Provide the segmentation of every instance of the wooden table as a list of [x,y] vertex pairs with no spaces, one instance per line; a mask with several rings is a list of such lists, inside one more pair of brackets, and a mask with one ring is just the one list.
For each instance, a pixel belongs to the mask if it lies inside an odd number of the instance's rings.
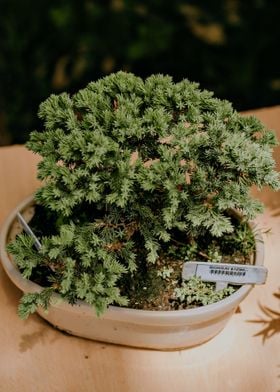
[[[279,194],[265,190],[257,195],[266,203],[266,211],[259,219],[259,224],[264,228],[271,228],[271,234],[266,236],[266,252],[265,263],[269,270],[267,285],[255,288],[241,305],[240,312],[235,314],[222,333],[207,343],[195,348],[173,352],[160,352],[122,347],[65,335],[53,328],[36,315],[23,322],[17,317],[16,310],[20,293],[7,278],[1,267],[0,272],[0,305],[1,317],[0,340],[0,392],[88,392],[143,392],[155,391],[162,392],[200,392],[275,392],[280,391],[280,201]],[[35,178],[37,158],[20,146],[0,148],[0,225],[8,213],[20,201],[35,190],[39,183]],[[251,112],[277,131],[280,139],[280,106]]]

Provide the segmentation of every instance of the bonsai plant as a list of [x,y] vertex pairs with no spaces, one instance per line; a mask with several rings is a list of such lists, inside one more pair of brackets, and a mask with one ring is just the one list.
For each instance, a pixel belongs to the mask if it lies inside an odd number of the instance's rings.
[[201,315],[201,308],[213,310],[213,304],[235,296],[238,287],[232,286],[216,291],[213,283],[206,283],[195,277],[186,282],[182,280],[183,263],[192,260],[245,264],[252,264],[256,247],[256,236],[248,222],[263,209],[260,202],[251,198],[250,187],[268,185],[275,189],[279,188],[279,176],[274,170],[272,147],[276,144],[275,135],[254,117],[243,117],[234,110],[229,102],[214,98],[212,92],[199,90],[198,84],[185,80],[175,84],[169,76],[153,75],[145,80],[128,73],[119,72],[92,83],[72,96],[66,93],[51,96],[40,105],[39,116],[44,122],[43,130],[32,132],[26,147],[42,157],[38,167],[38,176],[42,183],[35,195],[35,212],[29,224],[42,245],[37,249],[31,236],[21,233],[7,247],[23,277],[38,284],[24,294],[19,305],[19,314],[23,319],[35,311],[54,307],[52,300],[57,294],[74,307],[84,301],[103,320],[110,311],[138,309],[137,315],[173,313],[197,311]]

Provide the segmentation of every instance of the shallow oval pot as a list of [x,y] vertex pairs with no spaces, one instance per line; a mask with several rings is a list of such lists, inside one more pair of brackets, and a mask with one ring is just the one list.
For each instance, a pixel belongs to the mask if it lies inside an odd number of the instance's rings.
[[[222,330],[241,302],[248,295],[253,285],[243,285],[234,294],[216,303],[193,309],[172,311],[149,311],[111,306],[101,317],[97,317],[93,308],[82,301],[78,301],[76,305],[71,305],[61,299],[60,295],[53,295],[52,304],[47,313],[42,309],[38,309],[39,315],[58,328],[74,335],[94,340],[131,346],[163,350],[182,349],[200,344],[212,338]],[[34,212],[32,207],[34,203],[32,195],[15,208],[5,222],[2,228],[0,238],[0,253],[3,266],[7,274],[14,284],[24,293],[40,291],[41,287],[33,282],[23,278],[12,258],[6,251],[6,245],[22,230],[15,216],[20,211],[28,222]],[[263,265],[264,255],[264,246],[261,234],[254,229],[256,244],[255,265]]]

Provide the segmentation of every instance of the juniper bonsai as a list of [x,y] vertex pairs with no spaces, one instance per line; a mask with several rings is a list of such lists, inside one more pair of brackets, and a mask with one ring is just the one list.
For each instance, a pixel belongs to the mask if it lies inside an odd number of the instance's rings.
[[[47,307],[54,291],[73,304],[80,298],[94,307],[99,315],[110,304],[149,309],[176,309],[210,303],[218,300],[234,291],[232,287],[216,292],[210,284],[194,279],[188,282],[181,282],[182,263],[188,260],[249,262],[254,249],[254,239],[247,222],[263,209],[260,202],[251,198],[250,189],[252,185],[280,188],[278,175],[274,170],[272,148],[276,143],[275,135],[254,117],[243,117],[234,110],[229,102],[214,98],[212,92],[199,90],[199,85],[186,80],[175,84],[169,76],[153,75],[145,80],[128,73],[118,72],[90,84],[73,96],[66,93],[51,96],[40,105],[39,116],[44,121],[44,130],[32,132],[27,148],[43,157],[38,166],[38,177],[43,183],[35,196],[37,208],[32,224],[42,243],[42,248],[38,251],[32,245],[32,239],[21,233],[9,247],[24,277],[43,283],[45,288],[42,292],[24,295],[19,308],[20,317],[26,317],[39,306]],[[241,221],[232,213],[233,209],[240,211],[244,217]]]

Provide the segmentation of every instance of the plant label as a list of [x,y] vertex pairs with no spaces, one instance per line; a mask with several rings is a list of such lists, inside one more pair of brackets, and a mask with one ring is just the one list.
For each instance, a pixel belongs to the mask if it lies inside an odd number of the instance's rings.
[[229,284],[237,285],[252,284],[264,284],[267,277],[267,268],[261,266],[257,266],[238,264],[217,263],[192,261],[184,263],[182,274],[183,280],[188,280],[194,276],[200,277],[202,281],[211,282],[216,283],[216,291],[225,288]]
[[17,216],[18,220],[23,228],[26,234],[33,238],[34,242],[34,245],[38,251],[39,250],[41,249],[41,244],[40,242],[34,233],[21,214],[18,211]]

